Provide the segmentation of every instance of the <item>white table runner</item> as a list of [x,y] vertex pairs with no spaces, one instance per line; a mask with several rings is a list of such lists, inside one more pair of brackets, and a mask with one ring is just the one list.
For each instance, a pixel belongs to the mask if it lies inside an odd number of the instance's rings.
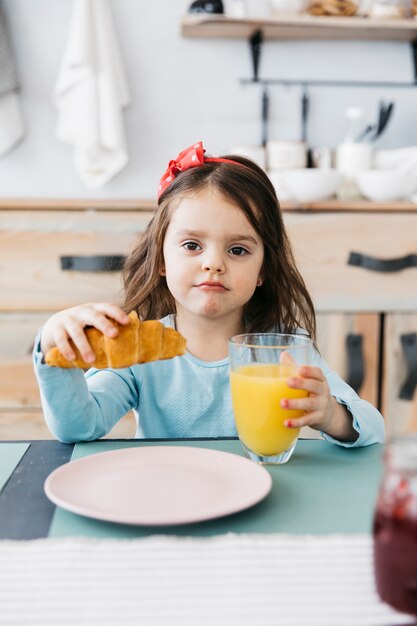
[[202,626],[381,626],[411,623],[414,619],[396,612],[379,600],[374,587],[372,564],[372,539],[366,535],[301,536],[297,535],[238,535],[231,534],[208,538],[188,538],[160,536],[131,540],[104,540],[77,538],[0,542],[0,625],[81,625]]

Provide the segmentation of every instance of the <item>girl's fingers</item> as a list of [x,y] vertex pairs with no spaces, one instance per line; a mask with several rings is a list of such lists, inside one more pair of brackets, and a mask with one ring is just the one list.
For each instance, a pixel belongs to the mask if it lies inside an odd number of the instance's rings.
[[311,412],[319,409],[321,404],[319,398],[314,396],[300,399],[282,399],[280,402],[280,406],[285,409],[290,410],[301,410]]
[[323,387],[322,382],[316,379],[312,378],[302,378],[292,377],[288,378],[286,382],[288,387],[296,389],[302,389],[314,394],[319,395],[323,392]]
[[320,367],[317,367],[304,365],[299,367],[298,372],[299,376],[306,378],[310,378],[315,379],[320,381],[324,381],[325,379],[324,373]]
[[[90,363],[95,360],[95,355],[90,345],[84,332],[83,327],[73,321],[69,320],[67,323],[66,329],[68,334],[84,361]],[[62,353],[60,345],[57,342],[57,346]]]
[[318,427],[319,420],[321,415],[317,412],[313,412],[307,414],[304,416],[298,418],[285,420],[284,425],[288,428],[300,428],[305,426],[309,426],[316,429],[323,430]]
[[291,354],[285,350],[279,355],[279,358],[280,364],[287,365],[291,365],[295,364],[295,361]]
[[93,305],[93,308],[107,316],[122,324],[126,324],[130,322],[129,316],[119,307],[113,304],[109,303],[97,303]]
[[[100,312],[94,308],[88,308],[84,313],[81,318],[82,324],[83,327],[88,326],[93,326],[99,330],[104,334],[110,337],[116,337],[118,333],[118,330],[112,321],[104,314]],[[75,318],[73,323],[77,326],[80,326],[79,320]],[[70,324],[72,321],[70,319]]]
[[61,353],[67,360],[71,360],[75,359],[76,355],[69,341],[68,335],[64,331],[63,329],[59,329],[56,333],[55,340],[54,342],[57,347]]

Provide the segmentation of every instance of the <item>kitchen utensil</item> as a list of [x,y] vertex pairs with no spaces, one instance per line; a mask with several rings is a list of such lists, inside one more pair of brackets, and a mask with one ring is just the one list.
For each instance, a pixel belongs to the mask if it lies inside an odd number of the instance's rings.
[[308,119],[310,104],[309,93],[306,85],[303,85],[302,89],[301,110],[301,138],[302,142],[306,144],[307,148],[307,167],[313,167],[313,162],[312,153],[311,149],[307,145],[307,137]]
[[372,138],[372,141],[375,141],[383,132],[388,124],[393,112],[394,106],[394,102],[390,102],[386,104],[382,102],[380,105],[379,118],[377,128]]
[[394,102],[390,102],[386,104],[381,100],[379,107],[378,121],[373,124],[368,124],[366,127],[359,135],[356,139],[357,142],[368,141],[374,142],[382,133],[385,129],[392,115],[394,107]]
[[269,108],[269,95],[267,87],[264,85],[262,93],[262,137],[261,144],[265,149],[268,139],[268,130]]
[[263,35],[261,30],[256,30],[251,36],[249,40],[252,55],[253,69],[253,79],[256,83],[258,80],[258,74],[260,59],[261,52],[261,48],[263,41]]

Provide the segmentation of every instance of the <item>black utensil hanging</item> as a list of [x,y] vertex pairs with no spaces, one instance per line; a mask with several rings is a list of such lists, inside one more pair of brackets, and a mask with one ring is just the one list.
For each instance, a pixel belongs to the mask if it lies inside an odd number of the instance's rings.
[[268,90],[266,85],[264,85],[262,93],[262,135],[261,144],[264,148],[266,146],[268,139],[268,131],[269,109],[269,95]]
[[379,138],[386,128],[391,117],[393,112],[394,106],[394,102],[389,102],[386,106],[383,102],[380,108],[380,111],[378,123],[374,136],[372,138],[372,142]]
[[312,150],[308,147],[307,140],[308,119],[310,107],[310,100],[307,86],[304,83],[302,87],[301,110],[301,141],[306,145],[307,157],[307,162],[306,164],[307,168],[313,167],[313,163]]
[[251,50],[253,66],[253,79],[256,83],[258,80],[258,75],[259,67],[261,52],[261,48],[263,40],[263,35],[261,30],[256,30],[251,36],[249,40]]

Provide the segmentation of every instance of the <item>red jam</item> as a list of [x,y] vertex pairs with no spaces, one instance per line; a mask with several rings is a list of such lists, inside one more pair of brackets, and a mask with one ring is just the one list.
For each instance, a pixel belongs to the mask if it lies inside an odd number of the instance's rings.
[[374,521],[374,566],[377,591],[382,599],[396,609],[406,613],[417,615],[417,472],[404,469],[404,465],[399,472],[397,467],[389,469],[380,491]]

